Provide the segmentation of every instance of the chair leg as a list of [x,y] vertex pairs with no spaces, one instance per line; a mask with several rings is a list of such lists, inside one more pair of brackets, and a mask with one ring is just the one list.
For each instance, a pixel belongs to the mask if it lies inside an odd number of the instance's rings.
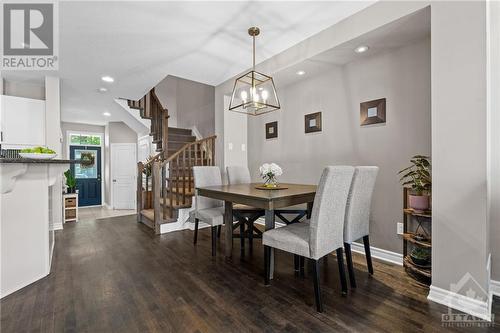
[[320,269],[319,260],[310,259],[310,261],[313,267],[313,276],[314,286],[315,300],[316,308],[318,312],[323,312],[323,306],[321,297],[320,280]]
[[249,224],[248,229],[249,247],[249,251],[252,252],[253,250],[253,234],[254,222],[250,222],[250,226]]
[[198,233],[199,219],[195,218],[195,225],[194,236],[193,243],[196,244],[197,242]]
[[302,256],[300,256],[299,260],[299,264],[300,276],[303,277],[305,276],[304,263],[305,265],[305,258]]
[[242,220],[240,224],[240,247],[241,255],[244,255],[245,247],[245,227],[246,223]]
[[212,249],[212,256],[215,256],[216,254],[216,245],[217,231],[216,227],[211,227],[211,231]]
[[264,269],[265,275],[265,284],[266,286],[270,284],[270,272],[271,252],[271,248],[268,246],[264,246],[264,259],[265,271]]
[[296,276],[300,275],[299,274],[300,266],[300,256],[295,254],[294,255],[294,271]]
[[370,247],[369,240],[369,236],[367,235],[363,237],[363,241],[365,250],[365,254],[367,262],[368,270],[371,275],[375,274],[374,273],[372,262]]
[[355,277],[354,271],[352,258],[351,245],[348,243],[344,243],[344,246],[347,264],[351,288],[355,288],[357,287]]
[[217,238],[221,239],[220,238],[221,236],[221,232],[222,226],[221,225],[216,228],[218,228],[217,233]]
[[343,256],[343,249],[339,247],[336,251],[337,255],[337,259],[339,270],[340,279],[341,283],[342,295],[347,295],[347,283],[345,271]]

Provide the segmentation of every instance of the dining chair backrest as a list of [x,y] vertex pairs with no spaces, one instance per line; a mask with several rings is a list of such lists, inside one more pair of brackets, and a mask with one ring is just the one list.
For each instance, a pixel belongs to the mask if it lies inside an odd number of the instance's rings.
[[[218,186],[222,185],[222,180],[220,170],[218,166],[193,166],[194,185],[195,189],[201,187],[214,186]],[[223,202],[220,200],[213,199],[201,196],[198,195],[196,190],[195,210],[218,207],[223,206]]]
[[322,174],[316,193],[310,221],[310,237],[309,241],[311,258],[318,259],[331,252],[343,246],[343,233],[347,199],[354,172],[354,167],[350,166],[330,166],[325,168]]
[[251,183],[251,178],[249,169],[245,166],[228,166],[227,169],[228,180],[229,184],[242,184]]
[[369,224],[372,196],[379,168],[376,166],[357,166],[355,170],[347,202],[344,230],[344,242],[351,243],[369,234]]

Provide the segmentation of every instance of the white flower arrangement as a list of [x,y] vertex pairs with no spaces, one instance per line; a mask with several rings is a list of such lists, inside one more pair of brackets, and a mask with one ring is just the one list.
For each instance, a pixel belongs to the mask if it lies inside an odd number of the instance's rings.
[[268,186],[276,186],[277,180],[276,178],[282,175],[284,173],[283,172],[280,166],[274,163],[266,163],[261,166],[260,165],[259,171],[261,176],[265,181],[265,185]]

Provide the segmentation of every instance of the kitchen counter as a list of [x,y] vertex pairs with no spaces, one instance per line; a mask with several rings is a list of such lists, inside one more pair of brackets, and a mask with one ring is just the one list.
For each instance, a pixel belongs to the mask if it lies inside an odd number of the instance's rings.
[[0,299],[50,274],[50,268],[55,239],[54,231],[62,228],[62,174],[76,161],[68,160],[41,160],[0,158],[0,235],[1,239],[0,264],[1,283],[0,288]]

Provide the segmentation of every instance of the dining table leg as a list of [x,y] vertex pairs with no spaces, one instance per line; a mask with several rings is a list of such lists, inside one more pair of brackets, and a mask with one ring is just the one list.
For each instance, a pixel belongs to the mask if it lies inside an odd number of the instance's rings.
[[[275,227],[275,218],[274,209],[266,209],[265,212],[265,231],[276,228]],[[271,251],[270,256],[270,279],[273,279],[274,265],[274,250],[271,246],[270,251]]]
[[225,225],[225,256],[227,257],[232,257],[233,239],[233,203],[229,201],[225,201],[224,205],[225,205],[224,223]]
[[310,219],[312,214],[313,202],[308,202],[307,205],[307,209],[306,218],[309,219]]

